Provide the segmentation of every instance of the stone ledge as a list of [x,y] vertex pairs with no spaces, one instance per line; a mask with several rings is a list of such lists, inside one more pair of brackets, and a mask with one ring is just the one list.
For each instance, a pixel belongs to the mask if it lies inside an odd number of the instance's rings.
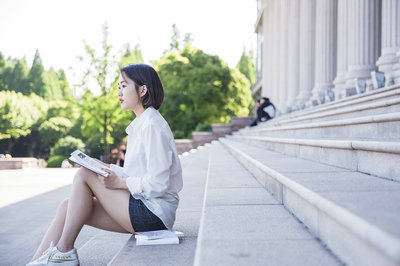
[[[306,114],[300,117],[296,116],[297,117],[288,117],[287,119],[277,120],[273,121],[273,123],[264,124],[265,126],[273,124],[278,125],[287,124],[295,122],[299,122],[307,120],[317,119],[334,116],[338,115],[342,115],[346,114],[359,112],[378,108],[382,108],[394,105],[400,105],[400,98],[395,98],[388,100],[383,100],[371,103],[364,103],[360,105],[345,107],[341,108],[341,106],[334,106],[333,108],[334,110],[312,114]],[[354,104],[356,103],[351,103]]]
[[19,158],[14,158],[0,159],[0,170],[7,169],[19,169],[30,168],[34,168],[38,167],[38,161],[36,158],[30,157],[23,157]]
[[261,141],[278,143],[289,144],[303,145],[320,147],[325,148],[347,149],[350,150],[362,150],[376,152],[392,153],[396,154],[400,154],[400,142],[382,141],[366,141],[355,139],[354,140],[338,139],[334,140],[330,139],[311,139],[289,138],[262,137],[252,136],[244,136],[236,135],[232,138],[240,139],[244,139]]
[[389,87],[384,89],[376,90],[369,93],[351,96],[337,101],[331,102],[311,108],[294,112],[284,116],[276,118],[276,120],[282,121],[294,119],[300,117],[311,115],[315,113],[322,113],[326,111],[333,110],[344,107],[362,103],[367,102],[375,101],[379,101],[379,99],[385,98],[389,98],[400,95],[400,91],[399,84],[395,86]]
[[[390,265],[397,265],[400,261],[400,240],[392,235],[371,223],[368,219],[361,217],[344,207],[343,203],[337,203],[323,196],[319,191],[311,189],[289,178],[290,171],[283,173],[264,164],[260,160],[266,160],[261,158],[255,159],[250,153],[251,151],[244,152],[241,145],[246,145],[222,139],[221,142],[248,168],[267,189],[272,190],[272,194],[276,197],[278,201],[287,205],[288,201],[287,197],[289,193],[295,193],[301,201],[307,204],[307,206],[303,206],[296,202],[293,206],[289,207],[298,217],[304,214],[302,212],[316,208],[318,212],[328,217],[334,222],[339,224],[355,237],[353,241],[361,241],[358,243],[369,248],[373,246],[373,251],[379,253],[378,258],[374,257],[368,257],[370,254],[363,252],[357,254],[363,257],[355,258],[353,253],[361,247],[356,243],[350,241],[345,249],[356,249],[348,254],[351,257],[342,258],[348,261],[356,259],[360,262],[368,260],[372,258],[381,261],[386,261]],[[312,220],[310,214],[305,216],[307,221],[299,217],[323,242],[329,242],[326,232],[321,231],[320,219],[318,215],[314,217],[317,220]],[[333,243],[332,246],[328,245],[334,252],[338,252],[338,248],[341,248],[339,243]],[[343,175],[343,171],[338,170],[338,175]],[[317,171],[316,174],[319,175],[322,173]],[[291,160],[299,160],[296,157]],[[337,254],[340,256],[348,256],[341,254]],[[260,149],[253,147],[249,149]],[[279,156],[283,156],[278,153]]]
[[331,121],[307,123],[299,125],[295,125],[281,126],[279,122],[274,124],[275,127],[254,128],[249,132],[260,132],[275,131],[279,131],[297,129],[319,128],[324,127],[328,127],[343,126],[359,124],[377,123],[390,122],[400,121],[400,112],[395,112],[397,113],[393,113],[377,115],[367,116],[356,118],[340,119]]

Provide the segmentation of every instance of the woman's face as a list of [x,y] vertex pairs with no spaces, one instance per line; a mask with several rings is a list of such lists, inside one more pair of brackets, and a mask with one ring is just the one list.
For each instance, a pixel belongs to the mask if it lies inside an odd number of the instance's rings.
[[[119,90],[118,95],[120,100],[121,106],[122,109],[126,110],[130,110],[134,111],[141,107],[142,109],[143,107],[140,101],[140,98],[136,90],[134,81],[129,78],[126,74],[122,72],[119,78],[119,80],[118,84]],[[140,87],[139,90],[140,92]]]

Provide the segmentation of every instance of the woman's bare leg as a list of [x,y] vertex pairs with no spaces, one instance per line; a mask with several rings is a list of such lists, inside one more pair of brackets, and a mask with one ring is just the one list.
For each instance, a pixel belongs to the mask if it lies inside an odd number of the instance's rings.
[[42,255],[42,254],[49,246],[52,240],[55,245],[56,245],[61,236],[63,229],[64,226],[67,209],[68,204],[68,200],[64,200],[59,206],[55,217],[51,223],[40,244],[38,248],[31,261],[35,260]]
[[[124,190],[112,190],[105,188],[98,178],[96,174],[82,167],[75,176],[70,200],[69,200],[65,223],[61,237],[57,244],[57,248],[63,252],[73,249],[75,240],[84,224],[89,223],[105,229],[110,227],[124,230],[128,232],[134,233],[130,220],[128,209],[129,209],[129,192]],[[103,218],[108,216],[111,218],[97,223],[92,219],[94,215],[102,215]],[[100,212],[96,206],[98,201],[105,212]],[[93,196],[96,196],[97,201],[93,201]]]

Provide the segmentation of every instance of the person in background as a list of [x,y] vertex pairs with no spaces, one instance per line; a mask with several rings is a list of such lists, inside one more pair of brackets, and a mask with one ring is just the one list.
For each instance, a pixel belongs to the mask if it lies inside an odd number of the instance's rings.
[[118,159],[116,164],[121,167],[125,166],[124,165],[125,156],[126,152],[126,146],[123,144],[122,143],[119,147],[119,154]]
[[271,103],[269,98],[265,97],[264,96],[261,100],[261,102],[259,108],[258,107],[257,112],[258,122],[264,122],[269,120],[275,117],[276,113],[276,107]]

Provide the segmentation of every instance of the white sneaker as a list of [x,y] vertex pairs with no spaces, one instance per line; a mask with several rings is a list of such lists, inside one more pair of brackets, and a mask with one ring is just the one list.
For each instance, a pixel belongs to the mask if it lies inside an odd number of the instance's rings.
[[54,265],[71,266],[79,266],[79,260],[77,252],[75,248],[69,251],[64,253],[58,250],[57,247],[54,247],[48,260],[47,265],[54,266]]
[[27,266],[44,266],[51,265],[74,266],[78,266],[79,264],[79,260],[77,252],[75,248],[69,251],[64,253],[60,251],[59,251],[56,246],[55,248],[53,242],[51,242],[51,244],[49,248],[44,252],[43,252],[42,256],[26,265]]
[[54,245],[53,241],[51,241],[50,246],[47,250],[43,252],[41,256],[35,260],[27,264],[26,266],[46,266],[49,258],[54,247]]

